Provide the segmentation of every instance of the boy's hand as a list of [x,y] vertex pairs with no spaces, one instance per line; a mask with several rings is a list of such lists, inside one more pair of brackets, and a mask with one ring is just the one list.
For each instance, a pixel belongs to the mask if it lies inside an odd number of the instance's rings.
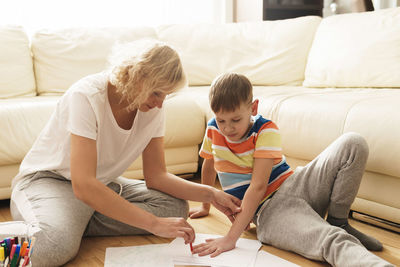
[[189,211],[189,216],[191,219],[203,217],[208,215],[209,213],[210,208],[210,204],[208,203],[201,203],[203,204],[199,207],[191,208]]
[[234,215],[240,212],[241,212],[241,200],[235,197],[220,190],[216,190],[214,196],[214,200],[211,202],[216,208],[227,216],[232,223],[235,220]]
[[210,257],[215,257],[222,253],[223,252],[231,250],[236,247],[236,240],[229,239],[227,236],[223,236],[225,237],[214,239],[207,239],[206,242],[195,246],[193,246],[193,254],[198,254],[199,256],[203,256],[210,255]]

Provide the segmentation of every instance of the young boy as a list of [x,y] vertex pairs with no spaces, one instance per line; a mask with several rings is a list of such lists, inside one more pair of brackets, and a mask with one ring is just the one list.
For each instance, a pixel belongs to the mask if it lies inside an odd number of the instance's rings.
[[[279,248],[295,252],[313,260],[326,261],[334,266],[393,266],[366,250],[382,251],[382,245],[379,241],[360,232],[350,226],[347,219],[350,207],[357,193],[368,156],[368,147],[364,139],[358,134],[348,133],[341,136],[308,165],[293,172],[282,155],[281,140],[278,128],[273,122],[257,114],[258,100],[253,100],[251,83],[244,75],[229,73],[219,77],[213,82],[209,96],[211,108],[216,116],[209,121],[200,154],[204,159],[202,167],[202,183],[214,185],[216,172],[224,191],[242,199],[242,211],[231,218],[232,225],[228,233],[223,237],[195,246],[193,252],[202,256],[211,254],[212,257],[234,248],[237,240],[252,220],[257,225],[257,237],[261,241]],[[191,218],[206,216],[209,211],[209,204],[203,204],[200,208],[191,210]]]

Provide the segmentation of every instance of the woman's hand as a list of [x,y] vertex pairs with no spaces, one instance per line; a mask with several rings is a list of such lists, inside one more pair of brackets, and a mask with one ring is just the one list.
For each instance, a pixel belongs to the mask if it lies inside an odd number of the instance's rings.
[[167,238],[172,238],[181,237],[185,240],[185,244],[189,243],[194,242],[195,238],[195,233],[193,228],[185,219],[176,217],[169,217],[165,218],[157,217],[155,224],[151,228],[150,232],[155,235]]
[[235,214],[241,212],[241,200],[235,197],[220,190],[215,189],[214,198],[211,203],[219,210],[227,216],[232,223],[235,221]]
[[208,203],[202,203],[202,205],[198,207],[191,208],[189,211],[189,215],[191,219],[203,217],[208,215],[209,213],[210,208],[210,204]]
[[222,253],[223,252],[231,250],[235,248],[236,244],[236,240],[231,239],[226,236],[223,236],[225,237],[214,239],[207,239],[206,242],[198,245],[193,246],[193,254],[198,254],[199,256],[203,256],[210,255],[210,257],[215,257]]

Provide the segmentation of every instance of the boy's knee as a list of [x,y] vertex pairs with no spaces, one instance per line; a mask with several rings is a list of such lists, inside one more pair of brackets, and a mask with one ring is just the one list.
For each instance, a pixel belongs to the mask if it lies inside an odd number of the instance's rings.
[[368,144],[363,136],[357,133],[353,132],[349,132],[342,135],[345,139],[346,146],[354,146],[357,150],[359,152],[363,154],[368,156],[369,152],[369,149]]

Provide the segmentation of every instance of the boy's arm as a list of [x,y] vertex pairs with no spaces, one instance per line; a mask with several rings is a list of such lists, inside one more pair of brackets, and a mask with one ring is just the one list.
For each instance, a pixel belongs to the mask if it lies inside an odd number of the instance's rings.
[[[207,185],[214,186],[216,177],[216,172],[214,168],[214,162],[213,158],[209,159],[204,159],[202,166],[201,173],[201,183]],[[190,218],[195,219],[193,218],[198,218],[206,216],[209,214],[210,204],[211,203],[205,203],[203,202],[201,206],[193,208],[190,209],[189,214]]]
[[227,235],[230,239],[234,240],[235,243],[249,223],[250,223],[254,216],[255,212],[261,201],[266,191],[268,184],[268,180],[270,176],[272,170],[273,164],[273,159],[255,158],[254,161],[254,165],[251,183],[244,196],[242,203],[242,212],[238,213],[235,221]]
[[273,159],[255,158],[254,163],[252,178],[250,185],[246,192],[242,201],[242,211],[237,214],[236,218],[227,235],[221,238],[210,240],[205,243],[195,246],[193,252],[202,256],[211,254],[211,257],[215,257],[223,252],[234,248],[238,239],[247,226],[251,221],[260,202],[267,188],[268,183],[267,182],[271,173],[273,165]]

